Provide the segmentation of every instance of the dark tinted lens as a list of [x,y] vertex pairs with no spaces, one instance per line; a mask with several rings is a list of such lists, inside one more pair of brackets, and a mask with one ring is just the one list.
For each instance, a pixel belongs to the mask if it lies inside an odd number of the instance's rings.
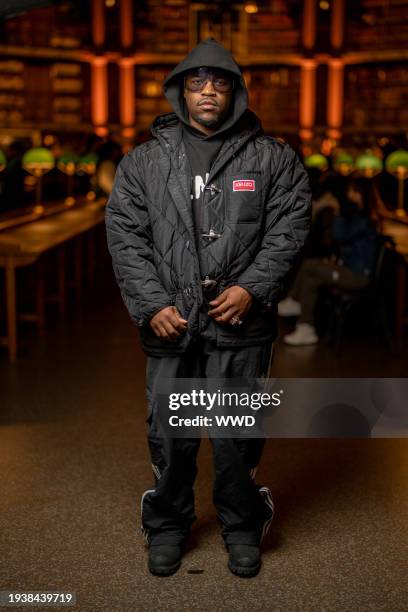
[[205,68],[200,68],[188,74],[185,79],[185,84],[186,88],[192,91],[201,91],[207,81],[211,79],[215,89],[221,92],[228,92],[232,90],[233,86],[233,78],[227,73],[216,70],[212,71]]
[[218,76],[214,78],[213,82],[215,89],[221,92],[227,92],[231,90],[232,89],[233,79],[229,77],[223,76]]
[[193,91],[200,91],[203,87],[207,79],[201,77],[196,75],[192,75],[194,76],[187,76],[185,80],[185,86],[189,89]]

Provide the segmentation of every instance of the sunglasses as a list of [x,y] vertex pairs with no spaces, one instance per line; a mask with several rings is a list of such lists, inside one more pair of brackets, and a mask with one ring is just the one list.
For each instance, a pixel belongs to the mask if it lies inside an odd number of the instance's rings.
[[184,88],[193,92],[201,92],[208,80],[212,80],[211,81],[215,90],[221,93],[230,93],[234,87],[234,78],[223,71],[217,70],[209,70],[204,67],[187,74],[184,78]]

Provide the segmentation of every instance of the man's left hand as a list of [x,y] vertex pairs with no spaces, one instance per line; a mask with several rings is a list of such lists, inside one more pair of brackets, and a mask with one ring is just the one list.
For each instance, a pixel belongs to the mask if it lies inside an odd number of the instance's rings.
[[247,290],[237,285],[226,288],[216,299],[215,299],[208,303],[213,307],[207,313],[214,318],[217,322],[224,323],[234,323],[233,319],[242,321],[249,310],[252,304],[254,298]]

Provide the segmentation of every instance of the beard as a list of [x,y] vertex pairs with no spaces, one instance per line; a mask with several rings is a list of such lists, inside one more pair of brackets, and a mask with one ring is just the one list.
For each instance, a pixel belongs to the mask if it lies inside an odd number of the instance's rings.
[[217,108],[218,112],[216,111],[206,118],[200,112],[192,113],[192,118],[198,123],[203,126],[207,128],[216,128],[222,125],[227,114],[228,114],[228,110],[221,112]]
[[217,127],[221,123],[222,119],[221,119],[220,115],[216,116],[206,119],[200,115],[198,114],[196,115],[192,115],[195,121],[200,124],[204,126],[204,127],[211,128]]

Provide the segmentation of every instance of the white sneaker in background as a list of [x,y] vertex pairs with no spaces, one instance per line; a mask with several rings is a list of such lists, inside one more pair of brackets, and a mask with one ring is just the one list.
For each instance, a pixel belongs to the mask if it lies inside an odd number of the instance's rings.
[[318,343],[319,339],[314,326],[307,323],[298,323],[294,332],[283,336],[283,341],[287,344],[294,346],[311,345]]
[[292,297],[288,296],[288,297],[281,301],[278,305],[278,315],[283,317],[300,316],[302,310],[300,302],[296,301]]

